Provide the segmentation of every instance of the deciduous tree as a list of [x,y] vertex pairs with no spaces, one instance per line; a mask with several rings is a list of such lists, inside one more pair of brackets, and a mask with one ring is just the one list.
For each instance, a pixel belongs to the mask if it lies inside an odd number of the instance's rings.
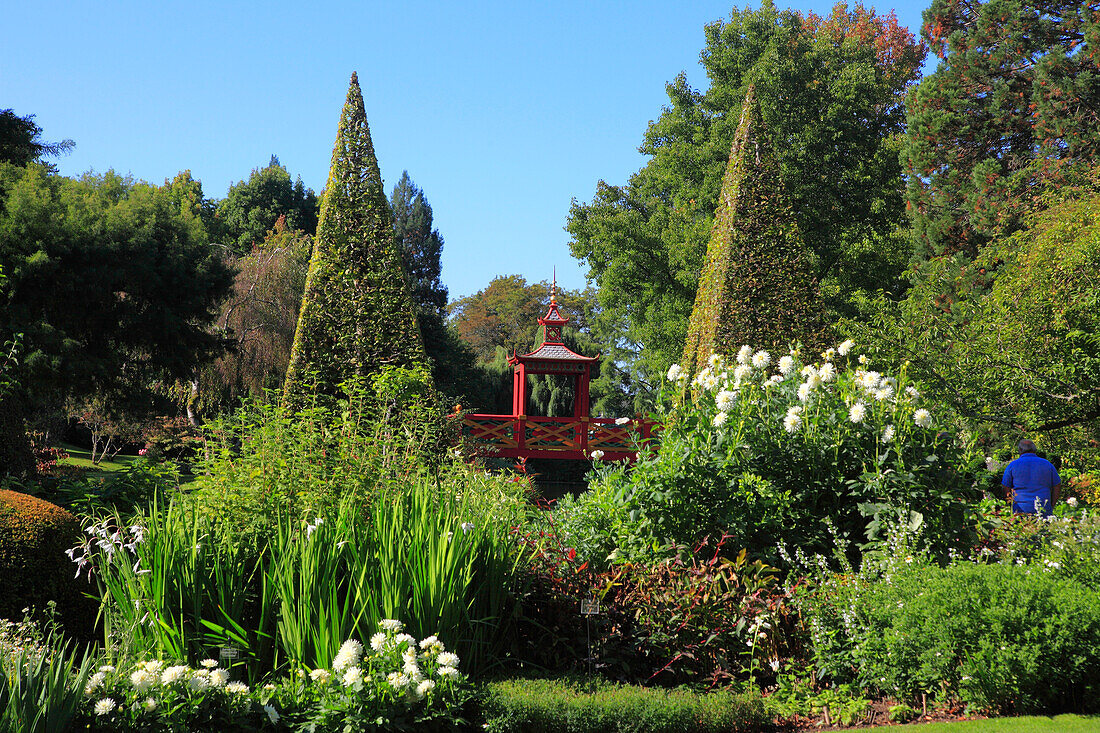
[[227,196],[217,205],[218,220],[224,228],[227,241],[238,255],[245,255],[253,246],[262,242],[280,216],[284,217],[285,225],[292,230],[300,230],[311,235],[317,230],[318,202],[314,192],[304,186],[300,178],[293,182],[288,171],[273,154],[267,167],[254,169],[247,181],[241,181],[230,186]]
[[58,176],[38,163],[22,168],[0,164],[0,266],[8,275],[6,296],[0,303],[0,343],[20,334],[20,360],[11,372],[18,387],[18,401],[28,407],[50,400],[56,404],[73,395],[123,396],[145,391],[154,381],[188,378],[199,363],[220,349],[220,340],[206,329],[232,283],[232,274],[207,239],[199,212],[182,205],[169,186],[158,187],[109,173],[75,179]]
[[900,230],[905,218],[897,140],[904,127],[903,97],[917,76],[924,50],[893,15],[880,15],[861,6],[849,11],[842,3],[827,17],[778,10],[768,1],[757,10],[734,10],[729,20],[708,24],[701,60],[711,84],[705,91],[694,90],[682,74],[667,86],[669,104],[648,129],[639,150],[651,159],[622,187],[600,182],[590,204],[573,203],[568,223],[573,254],[587,263],[590,277],[598,284],[600,306],[613,318],[628,322],[627,341],[637,345],[633,370],[644,380],[681,356],[721,184],[747,85],[755,83],[765,124],[775,133],[778,167],[811,256],[810,262],[830,312],[850,313],[859,294],[884,288],[896,297],[904,292],[901,272],[909,256]]

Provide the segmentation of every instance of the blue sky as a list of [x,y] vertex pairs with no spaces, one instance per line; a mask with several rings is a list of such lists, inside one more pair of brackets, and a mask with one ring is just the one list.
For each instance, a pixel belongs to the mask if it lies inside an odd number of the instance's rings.
[[[645,160],[636,150],[648,122],[661,113],[665,83],[683,70],[696,88],[707,82],[698,61],[705,23],[730,15],[727,2],[577,2],[295,2],[23,2],[4,0],[0,5],[8,32],[0,49],[0,107],[35,116],[47,140],[74,139],[76,150],[56,162],[64,175],[111,169],[157,183],[189,168],[209,196],[224,197],[229,185],[267,163],[271,154],[318,193],[325,184],[338,118],[351,72],[357,70],[387,193],[405,168],[424,190],[445,241],[443,278],[454,298],[477,291],[497,275],[519,273],[531,280],[548,279],[555,265],[561,285],[583,287],[584,267],[570,256],[564,225],[571,200],[589,201],[599,179],[622,184]],[[879,11],[896,10],[900,22],[916,32],[924,4],[883,4]],[[826,13],[833,3],[778,0],[777,5]]]

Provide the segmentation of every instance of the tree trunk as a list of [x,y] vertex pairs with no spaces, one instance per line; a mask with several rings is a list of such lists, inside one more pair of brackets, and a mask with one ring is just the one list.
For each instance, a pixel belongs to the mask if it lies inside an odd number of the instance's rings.
[[197,406],[199,398],[199,382],[198,377],[192,377],[190,384],[190,395],[186,404],[186,411],[188,420],[193,427],[198,428],[202,425],[202,418]]

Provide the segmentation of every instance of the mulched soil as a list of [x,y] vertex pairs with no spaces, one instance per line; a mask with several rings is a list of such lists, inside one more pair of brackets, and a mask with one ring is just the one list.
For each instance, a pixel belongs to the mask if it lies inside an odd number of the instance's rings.
[[[870,709],[862,719],[852,726],[845,726],[834,724],[825,724],[821,718],[802,717],[777,725],[778,731],[793,731],[816,730],[823,731],[854,730],[893,725],[902,725],[902,723],[892,723],[889,717],[889,709],[898,702],[891,699],[873,701]],[[907,721],[903,724],[942,722],[952,722],[983,719],[988,716],[967,714],[961,704],[956,706],[937,707],[929,706],[926,711],[918,709],[921,714],[916,718]]]

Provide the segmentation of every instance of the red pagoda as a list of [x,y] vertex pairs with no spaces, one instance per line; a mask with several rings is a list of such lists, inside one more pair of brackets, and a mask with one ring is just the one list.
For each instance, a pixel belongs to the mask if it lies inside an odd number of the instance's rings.
[[[592,418],[589,413],[590,405],[589,385],[592,365],[599,357],[587,357],[572,351],[563,342],[562,329],[570,320],[561,316],[556,299],[556,279],[554,280],[548,312],[537,321],[543,328],[543,341],[535,350],[525,354],[513,353],[508,362],[513,368],[512,415],[469,414],[465,416],[466,431],[483,455],[516,458],[590,459],[596,457],[608,461],[637,458],[631,418]],[[573,417],[534,417],[527,414],[527,375],[544,374],[572,377],[575,382]],[[644,439],[648,439],[649,425],[639,420]]]

